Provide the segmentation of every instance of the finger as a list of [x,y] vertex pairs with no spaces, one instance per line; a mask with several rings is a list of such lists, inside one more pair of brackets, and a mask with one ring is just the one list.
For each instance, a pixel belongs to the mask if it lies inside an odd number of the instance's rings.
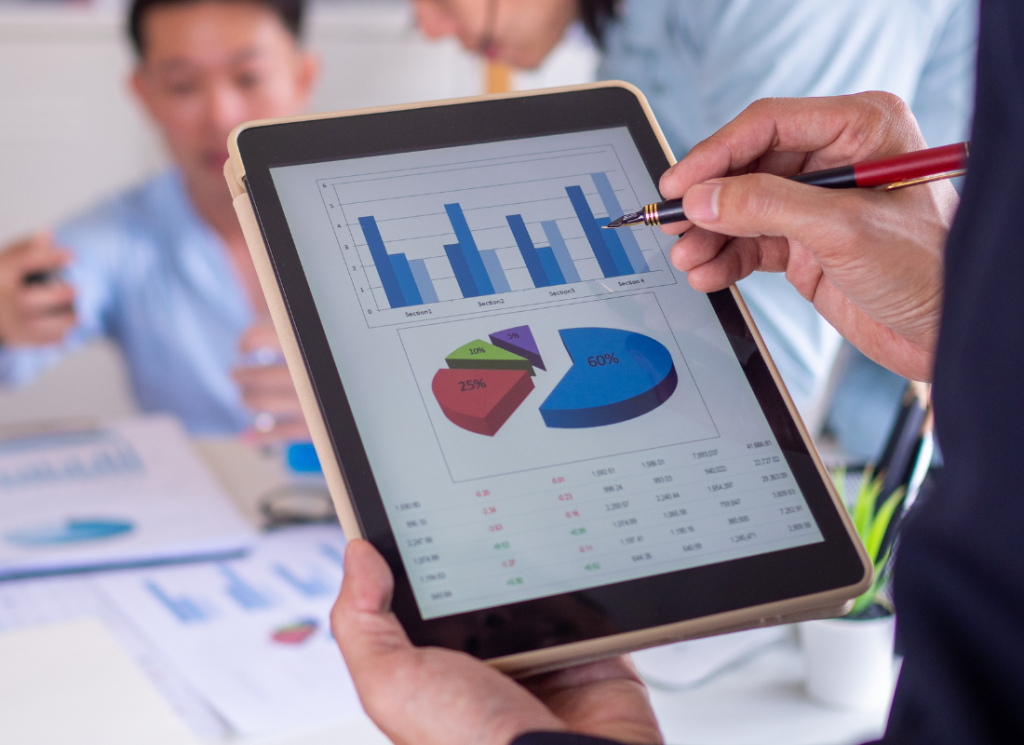
[[629,657],[625,655],[618,656],[582,665],[578,665],[538,676],[521,681],[525,686],[536,693],[540,693],[576,687],[582,685],[616,679],[630,680],[642,684],[642,679]]
[[24,272],[42,271],[59,269],[71,261],[73,255],[65,249],[58,247],[54,242],[52,232],[47,229],[36,234],[24,244],[24,250],[19,253],[20,267]]
[[687,272],[694,268],[710,261],[718,254],[730,237],[693,227],[673,245],[670,255],[673,265],[680,271]]
[[560,671],[529,682],[529,688],[572,730],[624,742],[660,742],[662,738],[648,698],[646,688],[628,657],[622,656]]
[[66,283],[61,282],[51,285],[35,285],[25,288],[18,293],[16,301],[19,312],[29,314],[47,313],[57,311],[62,312],[73,306],[75,291],[73,287]]
[[291,392],[294,396],[294,385],[289,371],[286,365],[278,364],[277,365],[248,367],[237,367],[232,370],[232,376],[240,386],[253,388],[255,390],[265,390],[285,392]]
[[246,431],[243,435],[243,439],[250,444],[274,444],[299,441],[308,442],[311,438],[310,431],[304,419],[292,419],[276,422],[273,428],[265,432],[261,432],[254,429]]
[[[893,95],[877,91],[850,96],[796,99],[765,99],[755,102],[723,128],[696,146],[661,178],[660,191],[667,199],[682,196],[692,185],[742,169],[769,151],[813,154],[802,162],[795,158],[786,165],[791,168],[801,165],[801,170],[814,170],[925,147],[924,140],[906,104]],[[781,172],[785,176],[799,171]]]
[[798,240],[805,246],[826,249],[841,237],[844,245],[853,233],[849,228],[858,223],[863,212],[885,209],[884,194],[862,190],[838,190],[824,189],[765,174],[751,174],[732,178],[717,179],[696,185],[683,197],[684,208],[695,224],[710,231],[737,237],[775,236]]
[[242,352],[253,352],[263,348],[267,348],[281,351],[281,345],[277,335],[272,325],[268,323],[258,323],[247,330],[240,339],[239,347]]
[[700,292],[708,293],[724,289],[748,276],[759,268],[762,262],[762,258],[757,242],[751,239],[734,239],[727,242],[719,253],[710,261],[700,266],[695,267],[688,272],[687,278],[692,287]]
[[38,317],[27,322],[16,332],[4,337],[5,342],[14,345],[38,345],[53,344],[62,341],[67,334],[77,323],[77,319],[73,311],[65,314]]
[[681,236],[693,227],[692,221],[687,220],[681,222],[660,224],[660,229],[664,234],[674,236]]
[[289,419],[301,419],[303,415],[301,405],[293,391],[283,393],[261,390],[257,390],[243,390],[242,398],[245,405],[250,411],[270,413],[280,420]]
[[332,630],[354,679],[371,672],[375,660],[386,653],[413,648],[398,620],[389,610],[394,586],[393,576],[385,561],[368,541],[357,539],[349,542],[345,550],[344,576],[340,594],[331,614]]

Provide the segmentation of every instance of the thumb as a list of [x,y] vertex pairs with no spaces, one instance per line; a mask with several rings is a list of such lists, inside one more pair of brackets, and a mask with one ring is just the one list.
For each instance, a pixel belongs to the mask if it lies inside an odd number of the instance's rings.
[[708,231],[735,237],[753,237],[768,236],[789,238],[808,246],[817,246],[830,235],[834,236],[836,223],[849,211],[849,194],[804,184],[770,174],[755,173],[729,178],[720,178],[694,185],[684,194],[683,207],[688,219]]
[[397,618],[389,611],[395,581],[385,560],[367,540],[356,539],[348,543],[345,554],[344,577],[340,594],[332,612],[332,629],[344,656],[355,677],[363,667],[370,667],[378,656],[401,648],[412,647]]

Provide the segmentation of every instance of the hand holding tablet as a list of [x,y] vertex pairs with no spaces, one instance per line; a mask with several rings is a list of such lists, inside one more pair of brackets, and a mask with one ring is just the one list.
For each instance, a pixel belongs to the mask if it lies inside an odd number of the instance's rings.
[[233,134],[227,178],[347,536],[369,538],[396,577],[393,610],[413,644],[462,650],[518,675],[684,638],[836,612],[870,582],[869,566],[736,289],[701,295],[667,261],[671,240],[652,227],[602,229],[610,219],[660,199],[655,184],[671,157],[640,93],[619,83],[564,91],[248,124]]

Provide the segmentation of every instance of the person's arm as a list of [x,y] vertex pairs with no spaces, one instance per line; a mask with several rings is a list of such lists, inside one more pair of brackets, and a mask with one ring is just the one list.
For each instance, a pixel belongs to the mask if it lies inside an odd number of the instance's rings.
[[[66,355],[94,338],[112,333],[112,319],[116,309],[116,278],[125,255],[131,255],[118,223],[103,209],[61,227],[54,235],[48,231],[11,245],[0,254],[0,386],[25,386]],[[25,282],[27,276],[49,273],[44,281]]]
[[16,385],[28,382],[56,356],[53,349],[38,349],[61,343],[77,322],[74,305],[75,290],[60,277],[60,272],[71,260],[70,253],[55,245],[51,233],[45,231],[29,238],[13,243],[0,251],[0,383]]
[[[827,190],[778,178],[800,172],[822,169],[924,148],[924,141],[907,105],[891,94],[867,93],[851,96],[817,99],[769,99],[756,102],[728,125],[700,144],[661,178],[661,191],[666,198],[684,197],[684,210],[694,224],[672,249],[672,259],[694,288],[705,292],[722,289],[757,270],[781,272],[845,338],[878,363],[908,378],[930,380],[941,310],[943,247],[959,200],[949,182],[937,182],[893,192],[866,190]],[[685,223],[663,228],[676,234]]]
[[[517,682],[467,654],[439,648],[417,648],[411,644],[396,617],[389,610],[394,581],[386,562],[367,541],[353,540],[346,549],[344,578],[340,596],[332,612],[332,628],[367,714],[396,745],[507,745],[519,738],[517,745],[583,745],[603,736],[624,743],[661,743],[662,739],[642,681],[627,657],[613,658]],[[560,740],[550,732],[576,733],[589,737]]]
[[244,436],[254,442],[268,442],[307,441],[311,438],[289,370],[284,361],[282,347],[274,328],[268,320],[259,321],[243,334],[240,344],[241,356],[246,362],[232,370],[232,376],[239,386],[245,405],[255,416],[254,426]]

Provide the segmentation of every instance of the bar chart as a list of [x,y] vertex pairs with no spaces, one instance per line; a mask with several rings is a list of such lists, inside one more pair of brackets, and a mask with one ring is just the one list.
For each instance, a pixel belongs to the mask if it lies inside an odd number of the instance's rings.
[[515,157],[494,157],[320,181],[320,192],[332,218],[350,275],[370,326],[401,322],[422,314],[458,315],[497,305],[534,304],[539,291],[545,301],[671,284],[676,281],[663,253],[663,238],[646,226],[605,229],[609,221],[646,203],[637,196],[618,159],[614,146],[591,146],[522,154]]

